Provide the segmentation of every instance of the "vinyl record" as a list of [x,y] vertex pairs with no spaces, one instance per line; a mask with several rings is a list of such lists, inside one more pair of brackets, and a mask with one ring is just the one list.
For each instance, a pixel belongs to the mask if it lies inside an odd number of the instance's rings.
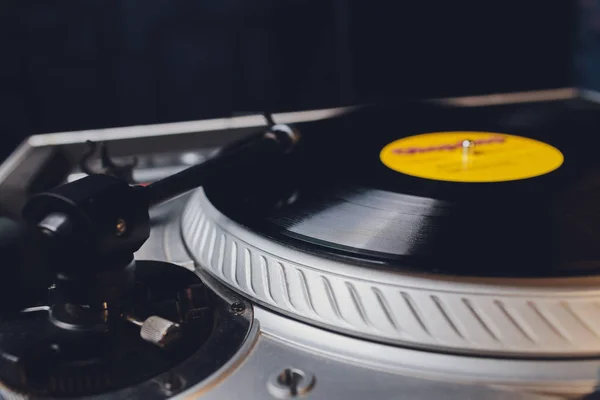
[[281,166],[240,172],[237,177],[222,178],[237,182],[233,185],[214,184],[205,188],[209,199],[225,214],[254,231],[303,250],[329,257],[352,259],[367,266],[410,269],[429,272],[483,276],[541,276],[595,274],[600,270],[600,163],[598,159],[595,114],[563,103],[548,103],[525,106],[477,108],[452,108],[428,105],[407,105],[395,108],[369,108],[339,119],[301,126],[305,139],[302,147],[294,156],[282,161]]

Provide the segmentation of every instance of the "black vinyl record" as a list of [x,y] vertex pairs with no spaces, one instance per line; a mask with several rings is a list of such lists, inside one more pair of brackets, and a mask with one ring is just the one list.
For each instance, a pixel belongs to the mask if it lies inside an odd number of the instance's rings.
[[[462,108],[418,104],[384,108],[370,107],[340,118],[299,126],[304,135],[302,145],[294,155],[285,159],[276,167],[258,165],[254,171],[240,171],[236,177],[221,177],[236,184],[215,183],[204,188],[211,202],[226,215],[253,230],[274,240],[324,256],[352,260],[366,265],[460,275],[533,277],[595,274],[600,271],[600,167],[596,111],[561,102],[513,106]],[[557,149],[564,159],[556,169],[531,177],[494,182],[459,182],[419,177],[396,171],[383,163],[379,155],[385,146],[399,139],[429,133],[451,131],[496,133],[534,139]],[[443,149],[448,154],[466,150],[457,147]]]

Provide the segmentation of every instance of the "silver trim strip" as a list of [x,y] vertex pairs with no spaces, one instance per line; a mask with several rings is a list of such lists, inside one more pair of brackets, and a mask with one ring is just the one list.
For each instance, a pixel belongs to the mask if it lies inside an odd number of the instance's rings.
[[[95,141],[102,141],[173,135],[185,133],[203,132],[245,128],[261,127],[267,125],[262,114],[236,117],[161,124],[113,128],[56,133],[31,136],[28,140],[29,145],[34,147],[83,143],[88,140]],[[273,119],[278,123],[295,123],[319,120],[335,117],[351,111],[357,107],[344,107],[338,108],[274,114]]]
[[0,185],[14,170],[26,157],[31,149],[31,147],[26,140],[25,142],[21,143],[17,148],[4,162],[0,164]]
[[594,90],[584,89],[585,90],[580,90],[580,93],[581,97],[585,99],[596,103],[600,103],[600,92]]
[[577,88],[563,88],[559,89],[555,89],[532,91],[509,93],[487,94],[487,95],[446,98],[437,100],[439,103],[450,105],[468,107],[473,107],[495,105],[517,103],[525,103],[547,101],[564,100],[577,97],[578,93]]

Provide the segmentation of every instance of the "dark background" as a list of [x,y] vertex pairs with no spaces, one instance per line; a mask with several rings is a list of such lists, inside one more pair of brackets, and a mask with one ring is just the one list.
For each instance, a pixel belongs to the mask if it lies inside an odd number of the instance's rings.
[[[199,119],[252,111],[308,109],[338,105],[394,101],[405,98],[433,97],[571,86],[573,81],[574,47],[576,37],[577,3],[571,0],[533,1],[514,0],[465,2],[456,1],[222,0],[85,0],[73,1],[23,0],[2,2],[0,16],[0,160],[28,134]],[[588,0],[581,4],[599,3]]]
[[574,68],[575,72],[575,80],[578,87],[600,93],[600,0],[580,0],[579,4],[576,28],[577,35],[576,39],[575,58]]

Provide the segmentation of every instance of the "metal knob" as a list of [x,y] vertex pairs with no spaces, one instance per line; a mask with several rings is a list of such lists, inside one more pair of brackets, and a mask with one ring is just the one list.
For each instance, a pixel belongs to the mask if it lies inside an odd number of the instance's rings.
[[151,316],[142,322],[132,317],[127,317],[128,321],[140,326],[140,334],[141,338],[149,342],[162,348],[166,347],[181,336],[181,332],[180,325],[169,320],[156,316]]
[[39,221],[38,226],[45,234],[53,236],[57,236],[63,233],[67,233],[70,228],[70,223],[67,215],[63,213],[49,213],[40,223]]

